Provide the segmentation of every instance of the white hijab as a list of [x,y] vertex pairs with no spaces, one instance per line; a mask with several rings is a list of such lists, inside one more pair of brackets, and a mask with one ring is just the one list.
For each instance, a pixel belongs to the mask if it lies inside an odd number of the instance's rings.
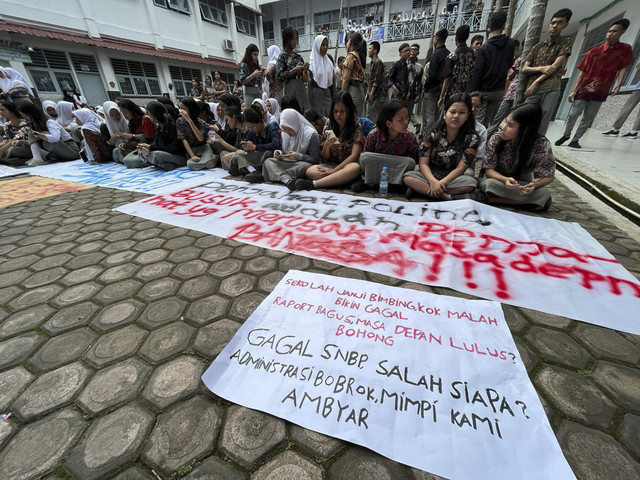
[[[267,49],[268,57],[268,62],[267,69],[270,64],[276,65],[279,56],[281,52],[280,48],[276,45],[272,45]],[[262,88],[263,92],[269,92],[270,87],[270,83],[265,74],[263,81]]]
[[274,98],[268,98],[269,102],[271,106],[271,110],[273,110],[272,115],[278,122],[280,122],[281,112],[281,108],[278,101]]
[[[112,137],[114,134],[119,132],[128,133],[129,130],[127,121],[122,114],[119,109],[116,103],[112,101],[108,101],[103,104],[105,115],[105,123]],[[120,121],[117,122],[113,120],[109,114],[112,109],[116,109],[120,114]]]
[[9,75],[4,68],[0,67],[0,73],[2,74],[2,78],[0,78],[0,87],[3,91],[7,91],[9,88],[10,82]]
[[81,108],[73,112],[73,115],[79,119],[82,124],[81,127],[83,129],[87,129],[100,134],[100,126],[101,122],[98,116],[88,108]]
[[35,96],[33,91],[27,82],[27,80],[16,70],[12,68],[8,67],[3,67],[2,70],[7,78],[6,88],[2,87],[4,91],[5,90],[9,90],[14,82],[18,82],[22,83],[26,87],[28,91],[31,96]]
[[225,128],[226,122],[226,117],[223,115],[222,117],[218,115],[217,109],[218,107],[218,103],[210,102],[209,101],[209,105],[211,109],[214,116],[215,120],[221,128]]
[[317,83],[320,88],[328,88],[332,85],[334,72],[333,68],[333,64],[326,54],[323,57],[320,53],[320,48],[322,43],[326,37],[322,35],[318,35],[314,39],[310,58],[309,67],[313,75],[313,80]]
[[318,135],[313,125],[307,120],[300,113],[293,109],[289,109],[282,110],[281,117],[281,126],[292,128],[296,132],[296,136],[289,136],[283,129],[282,134],[282,151],[286,153],[293,151],[300,153],[307,153],[311,138]]
[[271,123],[273,122],[277,124],[278,122],[275,118],[269,111],[266,106],[266,103],[261,99],[257,98],[253,100],[252,105],[256,103],[260,104],[265,113],[266,119],[266,124]]
[[56,104],[54,101],[47,100],[43,102],[42,103],[42,109],[47,119],[53,120],[56,121],[56,117],[51,116],[47,111],[48,106],[49,107],[53,107],[55,110]]
[[61,126],[66,127],[74,122],[73,107],[73,103],[65,101],[61,101],[56,104],[55,109],[58,116],[56,120]]

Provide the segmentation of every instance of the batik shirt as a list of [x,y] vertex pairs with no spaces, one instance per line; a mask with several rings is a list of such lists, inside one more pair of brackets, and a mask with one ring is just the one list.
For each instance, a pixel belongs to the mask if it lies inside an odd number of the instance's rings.
[[299,64],[304,62],[304,60],[300,54],[295,52],[291,55],[285,51],[280,54],[276,63],[276,77],[279,82],[284,83],[293,78],[298,79],[302,78],[301,74],[291,76],[290,70],[294,68]]
[[11,122],[5,122],[4,127],[3,140],[28,140],[29,133],[31,132],[31,128],[25,120],[21,120],[21,121],[18,127],[14,126]]
[[[364,144],[365,140],[360,123],[357,121],[357,127],[351,138],[346,138],[344,135],[344,129],[338,137],[339,142],[333,145],[330,149],[330,158],[328,163],[335,163],[336,165],[340,163],[350,156],[352,152],[353,145],[357,143]],[[323,146],[328,137],[327,130],[331,129],[330,123],[328,121],[324,128],[320,141],[321,147]]]
[[[546,41],[536,44],[532,49],[527,58],[527,62],[533,67],[539,67],[553,64],[557,57],[570,55],[572,48],[572,39],[569,37],[560,37],[551,43],[548,38]],[[559,69],[548,77],[537,86],[535,93],[540,94],[560,90],[561,84],[562,70]],[[527,88],[538,78],[541,74],[533,74],[528,76]]]
[[461,159],[466,165],[471,165],[475,157],[480,141],[478,135],[474,132],[468,134],[464,140],[464,146],[462,150],[454,144],[448,142],[446,136],[446,126],[444,126],[440,132],[431,131],[420,147],[419,156],[429,158],[429,167],[432,169],[453,171],[457,166]]
[[475,51],[466,45],[460,45],[455,51],[450,53],[445,59],[441,74],[442,79],[450,78],[448,87],[446,93],[447,97],[457,94],[466,92],[469,84],[475,60]]
[[400,133],[393,141],[389,140],[380,129],[376,128],[367,135],[364,148],[364,152],[371,152],[404,157],[409,157],[413,159],[417,162],[418,158],[419,148],[417,139],[413,133],[409,132]]
[[[550,143],[546,137],[539,137],[535,142],[532,150],[530,163],[531,168],[522,172],[522,176],[526,176],[532,172],[535,178],[547,178],[554,177],[556,163]],[[496,133],[490,138],[487,148],[487,154],[483,162],[483,168],[495,170],[502,175],[511,176],[516,162],[516,153],[512,141],[507,141],[501,152],[499,158],[496,154],[496,147],[500,139],[500,134]]]

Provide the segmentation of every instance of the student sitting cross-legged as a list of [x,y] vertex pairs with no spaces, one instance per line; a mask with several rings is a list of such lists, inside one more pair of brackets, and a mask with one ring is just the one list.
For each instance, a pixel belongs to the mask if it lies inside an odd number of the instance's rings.
[[403,185],[403,177],[406,173],[415,169],[419,150],[418,141],[414,134],[408,130],[409,116],[407,107],[398,100],[393,99],[386,102],[383,106],[376,122],[376,128],[372,130],[366,138],[364,152],[360,156],[359,163],[362,170],[363,179],[350,186],[354,192],[361,192],[379,183],[381,169],[386,166],[388,171],[388,183],[394,185]]
[[147,105],[147,113],[157,128],[154,140],[151,144],[139,144],[140,156],[138,163],[131,165],[125,162],[128,168],[138,167],[142,167],[148,164],[156,166],[166,171],[170,171],[186,165],[186,159],[184,155],[184,148],[182,143],[178,138],[177,130],[175,122],[164,104],[154,100]]
[[190,170],[201,170],[207,168],[213,168],[216,162],[213,151],[207,142],[208,127],[202,119],[198,118],[200,114],[200,109],[193,98],[185,97],[180,101],[178,105],[181,116],[176,122],[176,126],[179,140],[181,140],[187,153],[187,165]]

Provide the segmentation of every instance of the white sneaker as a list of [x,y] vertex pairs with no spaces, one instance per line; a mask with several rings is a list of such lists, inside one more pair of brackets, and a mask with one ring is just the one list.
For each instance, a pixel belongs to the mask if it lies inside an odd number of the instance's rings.
[[44,165],[46,162],[43,160],[33,158],[29,160],[28,160],[25,165],[31,167],[37,166]]

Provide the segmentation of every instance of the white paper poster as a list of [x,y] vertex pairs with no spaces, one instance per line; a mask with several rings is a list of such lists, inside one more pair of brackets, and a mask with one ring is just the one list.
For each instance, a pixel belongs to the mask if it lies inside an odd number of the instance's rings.
[[511,480],[551,478],[558,480],[575,478],[560,449],[536,393],[531,384],[497,302],[454,298],[361,281],[291,270],[249,318],[201,378],[209,389],[229,401],[281,417],[309,429],[359,444],[397,461],[454,480],[486,478]]
[[0,178],[5,177],[9,177],[27,173],[26,171],[22,171],[18,169],[8,166],[4,165],[0,165]]
[[116,208],[121,212],[262,246],[425,284],[445,286],[480,297],[563,316],[640,335],[637,313],[640,309],[640,283],[601,245],[577,224],[517,214],[468,200],[433,203],[403,202],[320,192],[290,192],[285,188],[272,185],[252,185],[242,182],[218,180],[201,187],[160,195]]
[[95,165],[90,165],[80,160],[76,161],[50,164],[24,169],[22,173],[92,185],[146,193],[167,193],[186,188],[204,184],[211,181],[228,175],[223,169],[207,169],[199,171],[192,171],[184,167],[167,172],[154,167],[127,169],[124,165],[113,162]]

